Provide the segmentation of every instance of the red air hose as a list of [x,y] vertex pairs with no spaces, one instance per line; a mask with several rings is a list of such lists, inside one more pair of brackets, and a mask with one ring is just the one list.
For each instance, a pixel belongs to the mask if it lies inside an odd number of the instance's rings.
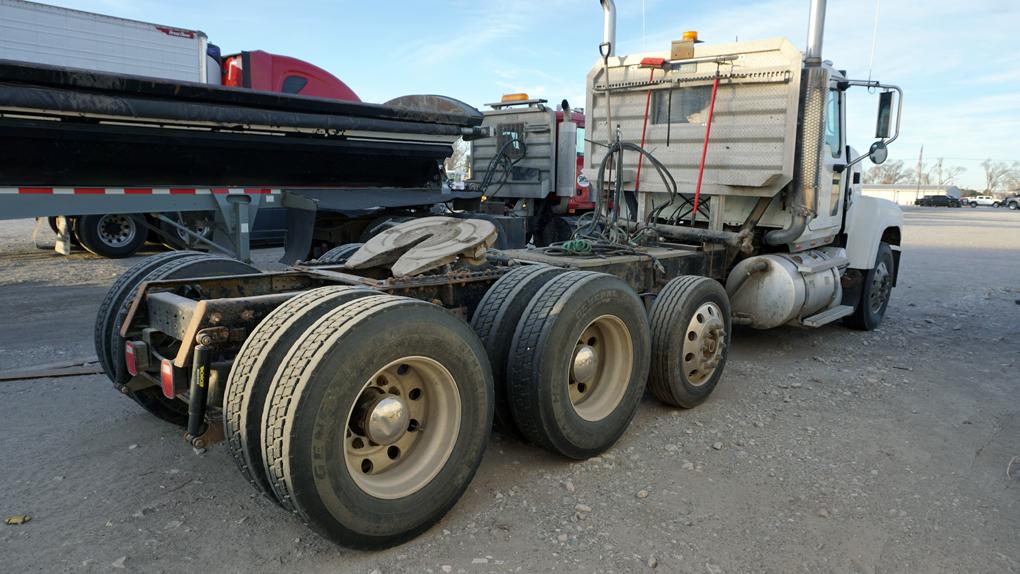
[[[643,150],[645,143],[645,137],[649,113],[652,90],[650,86],[647,93],[646,106],[644,116],[640,146]],[[641,178],[641,171],[644,155],[640,153],[636,176],[635,189],[635,194],[638,192]],[[649,83],[653,80],[655,70],[654,68],[650,70]]]
[[719,76],[717,74],[714,80],[704,141],[703,148],[695,194],[693,207],[691,224],[693,226],[697,216],[703,177],[707,154],[707,151],[710,135],[717,90],[719,85]]

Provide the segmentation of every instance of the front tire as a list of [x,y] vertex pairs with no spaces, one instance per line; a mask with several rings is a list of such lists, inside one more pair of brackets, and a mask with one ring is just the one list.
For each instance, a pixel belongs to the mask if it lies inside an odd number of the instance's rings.
[[875,266],[866,272],[860,300],[855,307],[854,313],[843,320],[846,325],[859,330],[872,330],[877,328],[883,320],[890,298],[894,280],[894,260],[891,248],[888,243],[882,242],[879,246]]
[[327,313],[291,348],[276,377],[263,416],[263,455],[270,484],[283,507],[291,510],[321,535],[343,546],[367,549],[385,548],[405,542],[435,524],[456,502],[472,480],[488,442],[493,406],[492,378],[483,346],[467,324],[436,305],[402,297],[375,295],[352,301]]
[[88,215],[80,216],[75,219],[74,234],[82,246],[89,251],[100,256],[110,258],[121,258],[133,255],[147,241],[148,231],[144,216],[137,214],[107,214],[105,215]]

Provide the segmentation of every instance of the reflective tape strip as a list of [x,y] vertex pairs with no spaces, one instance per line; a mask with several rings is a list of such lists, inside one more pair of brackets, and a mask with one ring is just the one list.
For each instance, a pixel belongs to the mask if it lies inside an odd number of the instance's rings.
[[275,195],[280,193],[280,189],[262,188],[104,188],[82,187],[73,188],[57,187],[0,187],[0,194],[9,195],[208,195],[212,194],[257,195]]

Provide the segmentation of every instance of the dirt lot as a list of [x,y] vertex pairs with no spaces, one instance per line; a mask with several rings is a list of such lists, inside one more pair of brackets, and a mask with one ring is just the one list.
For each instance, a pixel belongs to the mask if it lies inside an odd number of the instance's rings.
[[[220,444],[199,456],[180,440],[180,431],[149,416],[113,390],[103,375],[0,383],[0,515],[32,514],[31,523],[0,527],[0,555],[7,572],[113,571],[308,572],[622,572],[649,571],[711,573],[774,572],[1015,572],[1020,570],[1020,479],[1007,479],[1007,462],[1020,452],[1020,398],[1017,344],[1020,335],[1020,213],[986,209],[909,210],[901,278],[883,327],[869,334],[834,325],[815,330],[738,331],[725,377],[709,402],[692,411],[669,410],[647,397],[630,430],[607,455],[584,462],[568,462],[494,434],[483,465],[465,497],[439,525],[408,545],[378,553],[348,552],[316,537],[292,517],[255,495]],[[93,313],[110,282],[132,262],[102,260],[82,253],[65,258],[32,247],[30,221],[0,223],[0,370],[91,356]],[[271,261],[273,253],[261,250],[260,261]]]

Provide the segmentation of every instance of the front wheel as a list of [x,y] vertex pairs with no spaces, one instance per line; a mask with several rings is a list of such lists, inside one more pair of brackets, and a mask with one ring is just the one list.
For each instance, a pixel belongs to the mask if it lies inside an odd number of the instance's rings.
[[1008,203],[1008,209],[1012,210],[1016,210],[1020,209],[1020,203],[1016,202],[1012,202]]
[[969,205],[971,208],[975,208],[979,205],[975,202],[970,202]]
[[894,261],[891,248],[888,243],[882,242],[879,247],[875,266],[866,273],[860,299],[857,304],[854,313],[844,319],[844,323],[853,328],[863,330],[872,330],[877,328],[883,320],[890,298],[894,280]]
[[992,205],[993,208],[998,208],[1002,205],[998,202],[993,202]]

